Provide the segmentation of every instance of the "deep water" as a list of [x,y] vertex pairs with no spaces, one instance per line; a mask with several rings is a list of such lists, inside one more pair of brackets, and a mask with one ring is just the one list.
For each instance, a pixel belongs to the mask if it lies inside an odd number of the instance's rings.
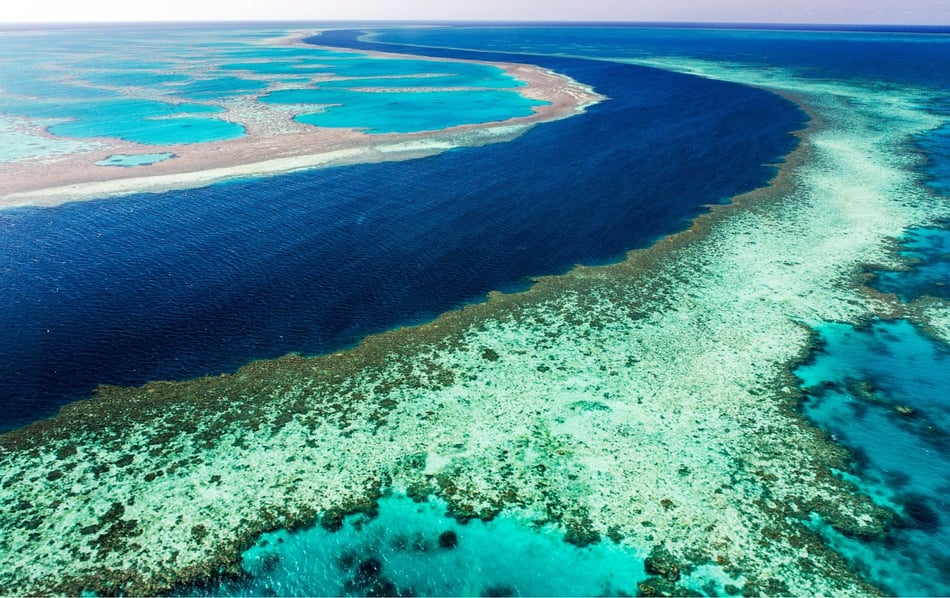
[[67,204],[56,208],[0,211],[0,391],[5,400],[0,427],[12,428],[54,413],[63,403],[87,397],[97,384],[133,385],[156,379],[184,379],[234,370],[252,360],[291,353],[318,354],[351,345],[367,334],[424,320],[465,303],[482,299],[488,291],[522,289],[532,276],[563,272],[578,263],[601,264],[686,226],[703,208],[765,183],[796,142],[789,132],[803,126],[804,115],[788,101],[762,90],[640,67],[589,60],[498,55],[502,59],[538,63],[591,85],[610,98],[582,115],[535,127],[515,141],[452,151],[422,160],[341,167],[182,191]]
[[[790,27],[783,31],[767,27],[704,26],[682,27],[658,26],[595,26],[578,24],[561,27],[512,25],[507,27],[494,26],[394,28],[375,30],[369,39],[382,42],[391,49],[405,43],[407,47],[428,46],[514,53],[520,52],[611,59],[683,56],[708,60],[793,68],[799,76],[826,79],[874,81],[900,85],[917,85],[944,91],[950,87],[950,27],[893,27],[889,28],[805,27]],[[333,39],[325,34],[316,39]]]

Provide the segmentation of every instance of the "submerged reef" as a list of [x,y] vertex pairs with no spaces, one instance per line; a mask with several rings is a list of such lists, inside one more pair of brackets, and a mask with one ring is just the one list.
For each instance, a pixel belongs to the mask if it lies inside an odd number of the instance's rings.
[[446,515],[443,502],[392,495],[381,498],[374,514],[356,513],[333,525],[316,525],[291,531],[280,530],[262,535],[242,556],[242,575],[193,588],[184,588],[180,593],[219,596],[259,596],[264,595],[319,596],[364,595],[426,596],[565,595],[569,596],[636,595],[638,581],[645,578],[645,561],[629,548],[606,542],[580,547],[565,542],[556,526],[526,525],[523,516],[509,511],[489,521],[472,520],[462,523]]
[[[318,517],[329,526],[349,512],[369,510],[385,488],[402,488],[414,496],[438,495],[457,519],[492,518],[505,508],[524,509],[539,523],[556,522],[566,528],[567,540],[584,546],[607,534],[645,544],[661,541],[685,563],[716,563],[769,591],[822,592],[855,589],[856,579],[840,586],[843,570],[826,579],[814,578],[811,569],[834,571],[839,565],[796,520],[816,510],[852,534],[878,533],[882,512],[851,494],[825,468],[829,461],[843,467],[840,455],[786,408],[788,397],[769,392],[768,375],[787,355],[765,354],[768,347],[746,346],[741,332],[701,330],[718,324],[655,287],[627,288],[592,270],[563,284],[543,284],[556,296],[527,306],[506,297],[444,317],[428,326],[373,338],[354,352],[313,359],[290,357],[248,365],[236,374],[178,383],[152,383],[137,389],[102,388],[95,399],[69,406],[56,418],[4,437],[3,472],[2,490],[16,514],[4,518],[5,588],[76,593],[84,589],[151,593],[224,572],[261,530],[305,524]],[[721,375],[731,363],[761,363],[737,381]],[[666,301],[650,310],[626,301],[623,291]],[[669,316],[686,320],[674,329],[663,324]],[[42,544],[48,560],[30,550]]]
[[801,408],[808,418],[853,452],[854,469],[840,474],[853,480],[868,496],[897,515],[882,537],[860,541],[828,529],[816,518],[815,527],[827,535],[826,540],[857,569],[892,595],[946,595],[950,586],[950,574],[944,566],[950,556],[950,528],[947,524],[948,510],[944,491],[950,484],[950,469],[947,465],[950,454],[950,420],[947,399],[950,395],[950,379],[945,375],[950,364],[950,348],[925,335],[906,320],[876,321],[860,328],[834,323],[819,327],[820,347],[796,372],[807,394]]
[[[370,337],[354,350],[311,358],[292,355],[250,364],[235,373],[182,382],[153,382],[138,388],[102,387],[92,399],[66,406],[58,416],[0,437],[0,501],[9,506],[0,518],[0,593],[161,593],[183,584],[238,573],[241,554],[265,531],[311,524],[339,527],[349,513],[373,512],[380,497],[391,489],[418,498],[437,496],[458,522],[513,513],[536,525],[556,525],[578,547],[611,540],[648,555],[642,594],[684,593],[680,580],[707,566],[720,567],[743,594],[875,594],[809,524],[815,516],[847,537],[878,536],[890,524],[892,515],[831,470],[848,470],[848,454],[801,417],[796,408],[801,395],[789,368],[810,350],[810,326],[822,321],[855,322],[896,309],[889,298],[861,286],[861,264],[894,262],[885,241],[939,212],[912,171],[903,145],[909,136],[935,126],[935,119],[889,91],[816,83],[685,61],[664,66],[774,87],[798,99],[812,113],[812,125],[774,183],[696,220],[692,228],[614,264],[541,279],[530,289],[445,314],[431,323]],[[947,326],[945,305],[932,311],[932,327]]]

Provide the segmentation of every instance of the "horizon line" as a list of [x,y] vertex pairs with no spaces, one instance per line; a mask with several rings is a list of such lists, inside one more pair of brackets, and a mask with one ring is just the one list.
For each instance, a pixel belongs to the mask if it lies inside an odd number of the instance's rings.
[[557,19],[543,20],[501,19],[221,19],[209,20],[205,19],[171,20],[153,20],[79,21],[0,21],[0,27],[85,26],[173,25],[224,25],[239,24],[334,25],[338,24],[357,25],[451,25],[459,24],[486,25],[585,25],[680,27],[724,27],[759,28],[799,28],[806,29],[839,27],[857,29],[873,28],[877,29],[894,28],[906,28],[950,31],[950,24],[895,23],[815,22],[787,22],[725,21],[660,21]]

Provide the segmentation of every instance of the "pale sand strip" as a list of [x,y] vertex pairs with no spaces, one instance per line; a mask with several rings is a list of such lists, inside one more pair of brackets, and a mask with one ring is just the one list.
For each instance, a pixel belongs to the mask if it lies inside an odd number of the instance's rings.
[[844,452],[797,416],[790,365],[810,348],[809,324],[831,319],[856,322],[897,309],[892,298],[868,293],[857,284],[861,263],[895,263],[886,240],[941,214],[908,168],[915,163],[902,144],[940,121],[915,109],[914,99],[885,90],[798,81],[783,71],[762,72],[683,61],[664,66],[781,88],[809,106],[815,121],[773,185],[701,217],[692,228],[610,267],[576,269],[567,275],[542,279],[531,290],[445,314],[432,323],[372,337],[354,350],[318,358],[287,357],[250,364],[236,373],[179,383],[157,382],[135,389],[101,389],[96,399],[68,406],[57,418],[0,437],[0,503],[13,506],[0,517],[0,588],[6,593],[79,592],[82,588],[150,594],[232,565],[257,532],[367,506],[383,487],[443,496],[458,515],[488,516],[506,507],[535,522],[558,521],[579,544],[605,533],[644,551],[663,544],[682,566],[687,587],[698,565],[709,564],[750,594],[847,595],[874,593],[801,523],[815,513],[852,534],[875,534],[888,517],[829,473],[828,466],[846,467]]
[[[67,184],[31,191],[13,192],[0,199],[0,207],[10,207],[20,205],[53,206],[72,201],[112,197],[143,192],[156,192],[197,187],[224,181],[242,178],[260,177],[309,169],[347,164],[418,158],[431,155],[457,146],[447,142],[441,142],[436,138],[423,138],[416,142],[408,141],[331,150],[322,153],[298,155],[230,166],[206,167],[196,171],[91,181]],[[489,135],[481,136],[470,135],[468,139],[482,139],[488,142],[493,138],[489,134],[499,129],[480,129]],[[503,137],[499,134],[499,140],[510,139],[510,129]]]
[[[506,141],[536,124],[568,117],[603,99],[591,89],[569,78],[535,66],[516,64],[495,64],[527,85],[516,90],[527,98],[550,102],[534,108],[532,115],[499,122],[459,126],[439,131],[408,134],[369,135],[358,130],[310,127],[294,122],[286,109],[254,102],[241,103],[225,116],[246,126],[247,135],[239,139],[221,142],[164,146],[143,145],[110,138],[82,139],[97,146],[94,150],[0,164],[0,209],[22,205],[53,206],[67,202],[144,192],[156,192],[200,186],[236,178],[265,176],[305,169],[345,164],[418,158],[456,147]],[[105,167],[94,164],[113,154],[155,153],[171,152],[175,158],[150,165],[131,168]],[[302,45],[301,34],[278,42],[282,44]],[[360,53],[392,58],[400,55],[375,52]],[[51,137],[44,130],[33,130],[31,134]],[[347,51],[337,48],[324,48],[335,51]]]

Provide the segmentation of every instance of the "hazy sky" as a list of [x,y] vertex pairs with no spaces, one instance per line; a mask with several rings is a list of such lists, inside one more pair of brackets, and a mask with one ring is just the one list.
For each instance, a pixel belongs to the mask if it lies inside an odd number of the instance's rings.
[[950,25],[950,0],[84,0],[3,0],[0,6],[0,22],[65,21],[268,20],[529,20],[659,21],[821,23]]

